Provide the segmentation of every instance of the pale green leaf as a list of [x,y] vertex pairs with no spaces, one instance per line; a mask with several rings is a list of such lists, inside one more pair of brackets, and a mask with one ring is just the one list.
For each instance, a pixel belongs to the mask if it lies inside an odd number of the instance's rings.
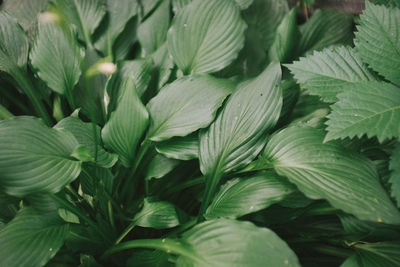
[[149,115],[145,107],[142,103],[136,92],[134,83],[133,83],[132,79],[127,79],[121,87],[121,97],[118,98],[118,103],[116,109],[111,113],[110,118],[102,130],[102,138],[106,147],[110,148],[119,155],[119,158],[124,166],[129,167],[133,162],[136,152],[138,144],[148,125]]
[[400,209],[400,144],[398,143],[397,143],[393,152],[392,153],[390,161],[390,169],[392,173],[389,181],[391,184],[391,195],[395,198],[397,202],[397,205]]
[[0,231],[0,262],[2,266],[14,267],[25,266],[44,266],[56,254],[63,244],[68,232],[68,225],[63,222],[55,213],[46,213],[38,212],[31,208],[24,208],[18,212],[16,217],[3,228]]
[[360,24],[357,28],[355,43],[357,51],[361,59],[368,64],[372,68],[387,79],[400,86],[400,30],[398,26],[400,23],[400,9],[396,8],[389,8],[372,4],[368,1],[366,1],[366,8],[360,17]]
[[79,224],[80,222],[78,216],[71,212],[65,209],[61,208],[57,210],[59,216],[66,222]]
[[158,201],[153,198],[145,198],[143,207],[141,211],[137,213],[134,219],[136,225],[143,227],[148,227],[158,229],[162,229],[171,228],[176,226],[180,224],[178,216],[175,209],[174,205],[165,201]]
[[348,87],[345,87],[345,91],[337,96],[339,101],[331,106],[332,112],[328,116],[329,120],[326,122],[328,131],[325,140],[329,140],[343,138],[347,137],[352,138],[355,136],[361,137],[365,134],[369,137],[377,136],[378,140],[382,141],[394,137],[400,137],[400,92],[399,88],[391,84],[383,82],[364,82],[362,83],[356,83]]
[[318,95],[326,102],[336,102],[338,93],[343,92],[343,86],[362,81],[370,81],[375,79],[374,77],[367,68],[357,56],[353,48],[341,47],[328,48],[320,52],[314,52],[314,54],[300,59],[300,60],[288,65],[287,66],[294,76],[296,80],[300,83],[302,87],[307,89],[314,95]]
[[189,160],[193,159],[198,158],[199,152],[199,138],[197,133],[183,137],[176,137],[156,144],[156,150],[160,153],[167,157],[172,159],[185,160]]
[[[93,134],[93,127],[92,123],[86,123],[82,121],[77,117],[67,117],[56,124],[55,128],[59,129],[63,129],[72,133],[80,145],[83,145],[89,149],[91,158],[96,159],[95,151],[96,152],[95,142],[95,138]],[[96,125],[97,151],[97,157],[96,164],[102,167],[107,168],[111,168],[116,162],[118,158],[117,155],[106,152],[99,144],[101,139],[100,132],[100,127]]]
[[173,11],[175,14],[182,9],[188,4],[193,1],[191,0],[172,0],[172,3]]
[[201,128],[207,127],[213,120],[217,110],[222,104],[227,95],[232,92],[233,86],[231,82],[205,75],[194,75],[196,76],[184,77],[179,79],[168,85],[160,91],[158,95],[151,99],[147,106],[151,116],[151,121],[149,131],[147,135],[148,139],[159,142],[175,136],[185,136]]
[[59,25],[51,22],[39,22],[38,35],[30,54],[31,61],[33,66],[37,71],[38,76],[54,91],[61,94],[72,95],[72,90],[77,83],[81,74],[80,65],[81,56],[79,46],[74,40],[72,34],[63,30]]
[[183,234],[182,240],[187,243],[200,260],[191,259],[180,256],[177,262],[177,266],[193,266],[200,267],[217,266],[221,267],[225,266],[230,267],[259,266],[263,266],[267,265],[272,267],[289,266],[300,266],[297,257],[287,244],[273,232],[266,228],[260,228],[249,222],[222,219],[204,222],[198,225]]
[[170,172],[179,164],[179,160],[168,158],[160,154],[156,154],[150,162],[148,168],[147,167],[146,180],[149,180],[153,178],[157,179],[161,178]]
[[243,10],[248,8],[253,2],[253,0],[235,0],[235,1],[239,7],[239,8]]
[[379,178],[375,168],[371,161],[360,155],[346,149],[337,142],[332,141],[323,144],[324,132],[310,127],[290,127],[281,131],[272,137],[262,153],[262,157],[271,163],[279,175],[286,176],[292,182],[308,197],[312,199],[326,199],[332,206],[354,215],[360,219],[391,224],[400,224],[400,214],[379,182]]
[[21,197],[38,192],[47,192],[56,193],[67,184],[71,182],[79,175],[81,168],[81,162],[73,159],[70,155],[78,145],[78,143],[71,133],[49,128],[42,123],[42,121],[36,118],[22,116],[24,117],[17,117],[7,120],[0,121],[0,182],[1,186],[6,193],[15,196]]
[[245,22],[241,19],[239,9],[232,0],[221,0],[217,1],[209,0],[195,0],[186,6],[178,13],[174,19],[171,27],[168,32],[168,49],[178,67],[185,73],[208,73],[220,70],[230,64],[237,56],[244,44],[244,31],[246,27]]
[[273,172],[260,172],[250,177],[233,179],[222,185],[220,190],[214,198],[207,210],[204,216],[208,219],[213,219],[221,217],[228,218],[235,218],[264,209],[284,199],[288,195],[294,191],[295,187],[287,181],[285,177],[280,177]]
[[143,0],[138,2],[140,3],[142,10],[142,17],[146,17],[149,13],[151,13],[160,1],[165,1],[163,0],[147,0],[143,1]]

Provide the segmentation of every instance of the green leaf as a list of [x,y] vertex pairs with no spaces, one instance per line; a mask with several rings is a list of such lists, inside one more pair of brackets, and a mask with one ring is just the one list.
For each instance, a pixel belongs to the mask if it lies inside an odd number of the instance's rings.
[[389,182],[391,183],[391,195],[395,198],[397,202],[397,205],[400,209],[400,144],[398,143],[397,143],[393,152],[390,159],[390,167],[389,167],[392,172],[391,175]]
[[141,16],[142,18],[147,16],[147,15],[153,11],[154,11],[154,9],[160,1],[164,1],[162,0],[147,0],[145,1],[139,1],[139,2],[141,6],[142,10],[141,9],[142,13]]
[[208,219],[213,219],[221,217],[230,218],[235,218],[264,209],[284,199],[288,195],[294,191],[295,187],[286,181],[286,178],[280,177],[272,172],[261,172],[259,173],[247,178],[237,178],[230,180],[222,186],[220,190],[206,211],[205,216]]
[[158,71],[158,78],[157,85],[158,83],[157,89],[160,90],[168,81],[174,68],[174,64],[172,58],[169,54],[167,48],[167,43],[164,43],[158,50],[153,53],[152,58],[157,71]]
[[227,95],[232,92],[233,87],[231,82],[205,75],[196,75],[194,76],[184,77],[177,80],[163,88],[147,105],[147,107],[151,115],[151,122],[147,138],[157,142],[165,140],[175,136],[185,136],[201,128],[207,127],[213,120],[217,110],[222,104]]
[[348,13],[342,12],[333,9],[327,10],[319,9],[315,11],[308,21],[299,27],[301,35],[298,46],[298,54],[302,55],[307,52],[317,50],[319,51],[330,46],[342,44],[351,45],[353,38],[353,31],[354,23],[353,15]]
[[153,178],[157,179],[161,178],[167,174],[171,171],[179,164],[178,160],[168,158],[160,154],[157,154],[150,162],[148,167],[147,170],[146,176],[146,180],[150,180]]
[[378,174],[372,162],[362,156],[344,148],[337,142],[332,141],[323,144],[324,132],[310,127],[290,127],[279,132],[271,138],[261,156],[273,165],[278,174],[287,177],[308,197],[312,199],[326,199],[334,207],[354,215],[360,219],[391,224],[400,224],[400,213],[394,206],[379,182]]
[[155,51],[165,42],[170,21],[170,0],[163,0],[161,3],[151,15],[150,17],[140,24],[137,30],[138,39],[145,53],[143,54],[146,55],[150,54]]
[[243,10],[248,8],[253,2],[253,0],[235,0],[240,9],[242,9]]
[[199,152],[199,139],[198,134],[194,134],[188,136],[182,137],[178,137],[172,138],[166,141],[160,142],[156,144],[156,148],[157,152],[162,154],[167,157],[172,159],[185,160],[189,160],[193,159],[198,158]]
[[268,133],[275,125],[278,119],[282,105],[282,95],[280,86],[281,76],[281,71],[279,63],[274,63],[266,68],[264,72],[254,79],[239,85],[235,92],[231,95],[223,109],[208,129],[200,132],[200,168],[203,174],[206,175],[206,197],[202,205],[208,205],[222,174],[233,170],[242,168],[251,162],[261,150],[266,142],[265,138]]
[[360,17],[360,24],[357,28],[355,43],[360,58],[376,71],[387,79],[400,86],[400,32],[397,27],[400,23],[400,9],[396,8],[389,8],[372,4],[368,0],[366,3],[366,8]]
[[346,259],[340,266],[341,267],[362,267],[364,266],[360,266],[360,264],[358,260],[357,255],[356,256],[355,254],[351,256]]
[[175,14],[182,9],[191,2],[193,1],[191,0],[172,0],[173,11]]
[[293,58],[297,41],[299,34],[298,28],[296,23],[297,15],[297,4],[283,19],[276,29],[274,40],[269,50],[268,56],[270,61],[288,62]]
[[[52,22],[39,22],[38,36],[30,53],[31,62],[33,66],[37,71],[38,76],[54,91],[60,94],[72,95],[72,90],[77,83],[81,74],[80,65],[81,55],[79,47],[74,41],[72,34],[63,30],[60,26]],[[48,63],[52,61],[52,65]]]
[[145,250],[141,250],[139,251],[135,251],[131,257],[127,260],[126,265],[128,267],[170,267],[174,266],[172,263],[168,262],[169,254],[163,251],[157,250],[153,251]]
[[309,90],[314,95],[318,95],[326,102],[336,102],[338,93],[343,92],[343,86],[362,81],[371,81],[376,79],[374,77],[367,68],[356,55],[354,49],[340,46],[342,47],[327,48],[321,52],[317,52],[304,58],[300,58],[300,60],[288,65],[287,66],[301,86]]
[[190,259],[184,256],[178,257],[177,266],[196,266],[200,267],[213,266],[265,266],[266,262],[270,266],[300,266],[297,257],[284,241],[278,237],[275,233],[266,228],[260,228],[249,222],[222,219],[204,222],[198,225],[183,234],[183,240],[191,246],[191,248],[201,260]]
[[137,213],[134,219],[136,225],[143,227],[148,227],[158,229],[165,229],[174,227],[180,224],[178,216],[175,209],[174,205],[168,202],[164,201],[158,201],[153,198],[144,198],[144,205],[141,211]]
[[386,241],[384,242],[371,243],[361,244],[357,244],[354,246],[357,250],[357,258],[360,266],[374,266],[378,267],[379,266],[396,267],[400,266],[400,242],[396,241]]
[[77,161],[70,157],[71,154],[78,145],[78,143],[71,133],[49,128],[43,124],[41,120],[31,117],[22,116],[6,120],[0,121],[0,183],[4,191],[8,194],[15,196],[21,197],[38,192],[47,192],[56,193],[67,184],[71,182],[79,175],[81,168],[81,162]]
[[148,125],[149,117],[148,113],[137,94],[132,79],[127,79],[122,86],[121,96],[118,100],[118,104],[115,110],[111,114],[110,118],[102,130],[102,136],[105,146],[111,149],[118,154],[123,166],[128,167],[132,165],[136,152],[138,144]]
[[1,264],[4,266],[44,266],[57,252],[61,248],[68,233],[68,225],[63,222],[55,213],[40,213],[31,208],[24,208],[18,212],[16,217],[3,228],[0,231],[0,252]]
[[94,162],[94,158],[92,157],[90,152],[88,148],[87,147],[83,145],[78,145],[71,154],[70,156],[80,161],[85,162]]
[[136,43],[137,39],[137,29],[139,21],[139,17],[132,17],[127,23],[124,29],[119,35],[115,41],[114,46],[113,44],[112,50],[114,54],[114,60],[117,62],[121,60],[123,60],[129,57],[132,49],[132,46]]
[[331,106],[332,112],[328,116],[329,120],[326,122],[328,131],[325,140],[329,140],[343,138],[347,137],[352,138],[355,136],[361,137],[365,134],[369,137],[377,136],[378,140],[381,141],[395,137],[400,137],[400,128],[398,123],[400,120],[400,92],[399,88],[391,84],[382,82],[364,82],[362,83],[357,83],[345,88],[344,92],[338,95],[339,101]]
[[[89,149],[91,158],[96,158],[96,146],[95,139],[93,133],[93,123],[86,123],[82,121],[76,117],[67,117],[56,124],[55,128],[59,129],[63,129],[72,133],[80,145],[87,147]],[[97,147],[97,157],[96,164],[102,167],[107,168],[111,168],[116,162],[118,158],[117,155],[108,153],[98,144]],[[97,143],[101,140],[100,132],[101,128],[96,125],[96,129]]]
[[20,69],[26,69],[27,62],[28,58],[28,54],[29,46],[28,39],[25,33],[21,27],[14,18],[10,17],[6,12],[0,12],[0,71],[8,72],[13,75]]
[[396,7],[400,8],[400,1],[398,0],[373,0],[372,2],[375,4],[385,5],[389,7]]
[[208,73],[217,71],[222,69],[231,63],[237,56],[244,44],[244,32],[246,25],[240,16],[239,9],[233,1],[229,0],[221,0],[217,1],[209,0],[195,0],[189,4],[177,14],[168,33],[167,39],[168,43],[168,49],[176,64],[185,74],[192,73]]
[[59,216],[66,222],[79,224],[80,222],[78,216],[71,212],[65,209],[61,208],[57,210]]
[[105,7],[102,3],[102,1],[96,0],[56,0],[55,2],[57,11],[60,12],[69,24],[73,24],[76,28],[80,39],[85,41],[88,46],[92,46],[92,41],[91,37],[94,32],[105,14]]

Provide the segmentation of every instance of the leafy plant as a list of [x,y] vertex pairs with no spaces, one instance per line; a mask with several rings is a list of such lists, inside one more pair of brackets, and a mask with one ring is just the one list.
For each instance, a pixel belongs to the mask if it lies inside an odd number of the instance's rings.
[[[400,34],[400,5],[397,0],[368,2],[360,17],[332,10],[316,10],[305,23],[298,25],[298,4],[290,9],[286,0],[148,0],[144,1],[112,0],[4,0],[0,14],[0,266],[9,266],[374,266],[400,266],[400,126]],[[315,1],[303,1],[309,6]]]

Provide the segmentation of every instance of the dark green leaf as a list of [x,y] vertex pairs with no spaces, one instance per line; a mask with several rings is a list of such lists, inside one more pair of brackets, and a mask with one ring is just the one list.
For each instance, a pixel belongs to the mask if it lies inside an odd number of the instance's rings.
[[156,144],[156,150],[160,153],[167,157],[172,159],[185,160],[189,160],[193,159],[198,158],[199,152],[199,139],[198,134],[195,134],[183,137],[178,137],[172,138],[166,141],[160,142]]
[[162,177],[169,173],[171,171],[179,164],[178,160],[168,158],[160,154],[157,154],[150,162],[147,171],[146,175],[146,179],[149,180],[153,178],[157,179]]
[[389,7],[396,7],[400,8],[400,1],[398,0],[373,0],[372,2],[376,4],[385,5]]
[[127,261],[126,266],[129,267],[164,267],[173,266],[173,264],[169,262],[168,261],[169,254],[165,252],[158,250],[152,251],[146,250],[143,250],[139,251],[135,251],[132,256]]
[[158,71],[158,84],[157,88],[160,89],[167,83],[171,75],[174,65],[172,58],[173,57],[169,55],[167,48],[167,44],[165,42],[152,56],[152,58],[156,67]]
[[174,205],[164,201],[158,201],[152,198],[145,198],[144,201],[144,205],[141,211],[137,213],[134,219],[136,225],[143,227],[148,227],[158,229],[162,229],[171,228],[176,226],[180,224],[178,216],[175,209]]
[[383,242],[360,244],[356,244],[355,247],[357,250],[357,258],[360,265],[358,266],[363,266],[368,267],[366,266],[377,267],[383,266],[392,267],[396,267],[400,266],[400,242],[392,241]]
[[392,171],[391,176],[389,181],[391,184],[391,195],[395,198],[397,202],[397,205],[400,209],[400,144],[398,143],[397,143],[390,160],[390,170]]

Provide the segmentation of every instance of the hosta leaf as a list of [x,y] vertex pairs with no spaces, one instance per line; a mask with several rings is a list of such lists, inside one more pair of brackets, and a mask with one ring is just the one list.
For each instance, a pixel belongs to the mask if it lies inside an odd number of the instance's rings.
[[137,213],[134,219],[136,225],[143,227],[149,227],[157,229],[162,229],[171,228],[179,225],[179,219],[173,204],[163,201],[158,201],[152,198],[145,198],[144,201],[144,205],[141,211]]
[[352,48],[344,47],[336,47],[326,49],[321,52],[314,52],[314,54],[301,59],[287,66],[294,75],[295,79],[301,84],[301,86],[311,91],[311,94],[318,95],[326,102],[336,102],[337,98],[336,95],[343,91],[343,86],[362,81],[369,81],[374,80],[373,76],[357,56]]
[[345,92],[338,95],[339,101],[332,106],[332,112],[328,116],[329,120],[326,122],[328,132],[325,140],[329,140],[348,137],[352,138],[355,136],[361,137],[365,134],[369,137],[377,136],[378,140],[382,141],[387,138],[400,137],[400,126],[398,123],[400,120],[400,92],[399,88],[391,84],[382,82],[364,82],[354,84],[346,88]]
[[185,73],[208,73],[217,71],[229,65],[237,56],[244,43],[244,32],[246,25],[240,16],[239,9],[232,0],[222,0],[218,1],[208,0],[195,0],[189,4],[177,14],[168,33],[168,49],[178,67]]
[[389,181],[391,184],[391,195],[395,198],[397,202],[397,205],[400,209],[400,144],[398,143],[397,142],[395,149],[392,154],[390,161],[390,170],[392,171],[391,176]]
[[360,244],[356,244],[355,247],[357,250],[356,254],[359,265],[357,266],[366,266],[377,267],[384,266],[393,267],[400,266],[400,242],[396,241],[387,241],[383,242]]
[[[265,138],[268,133],[275,125],[278,119],[282,105],[282,95],[280,87],[281,71],[279,63],[274,63],[266,68],[264,72],[254,79],[239,85],[235,92],[231,95],[223,109],[208,129],[201,132],[200,137],[200,168],[202,173],[206,175],[206,193],[209,202],[222,174],[245,166],[251,162],[261,150],[266,142]],[[204,205],[208,205],[207,200]]]
[[64,240],[68,233],[68,225],[59,218],[56,213],[46,213],[38,212],[31,208],[24,208],[18,212],[16,217],[3,228],[0,231],[0,261],[2,266],[44,266],[57,252],[63,244]]
[[137,30],[138,39],[142,47],[146,54],[150,54],[157,50],[161,45],[165,42],[170,20],[170,0],[163,0],[156,10],[152,13],[150,17],[140,24]]
[[118,61],[126,59],[131,51],[133,45],[136,43],[137,39],[137,29],[139,21],[139,17],[134,17],[129,20],[124,29],[119,35],[117,39],[116,39],[112,49],[114,54],[115,61],[119,62]]
[[217,110],[221,105],[225,98],[232,92],[233,86],[231,82],[205,75],[194,75],[196,76],[184,77],[175,81],[164,88],[148,103],[147,107],[151,115],[151,121],[149,131],[147,135],[148,139],[159,142],[175,136],[184,136],[201,128],[207,127],[213,120]]
[[372,4],[368,0],[366,3],[366,8],[360,17],[360,24],[357,28],[355,43],[358,53],[362,60],[370,65],[377,72],[395,84],[400,85],[400,33],[398,25],[400,24],[400,9],[396,8],[389,8]]
[[341,267],[363,267],[361,266],[360,265],[358,261],[357,256],[357,255],[353,254],[353,255],[347,258],[340,266]]
[[[96,152],[95,142],[95,138],[93,135],[93,125],[90,123],[86,123],[82,121],[76,117],[67,117],[56,124],[55,128],[60,129],[64,129],[72,133],[80,145],[82,145],[88,148],[90,152],[91,158],[96,158],[95,152]],[[96,164],[102,167],[106,168],[110,168],[114,165],[118,158],[117,155],[106,152],[99,144],[101,139],[100,132],[101,128],[96,125],[97,145],[97,157]]]
[[146,17],[149,13],[153,11],[154,7],[161,1],[164,1],[162,0],[148,0],[144,1],[139,1],[140,5],[141,5],[142,11],[143,12],[142,17]]
[[340,44],[346,44],[351,45],[353,37],[353,15],[335,10],[334,9],[328,10],[318,9],[305,24],[299,27],[301,34],[298,50],[299,56],[309,51],[317,50],[321,50],[329,46]]
[[241,9],[247,9],[253,2],[253,0],[235,0],[237,4],[240,8]]
[[306,196],[312,199],[326,199],[333,206],[364,220],[394,224],[400,224],[400,213],[394,206],[379,182],[377,173],[371,161],[364,157],[342,147],[339,143],[333,141],[323,144],[324,132],[310,127],[291,127],[281,131],[272,137],[263,152],[262,157],[270,162],[274,167],[278,174],[288,177]]
[[55,193],[72,181],[78,176],[81,169],[81,162],[75,160],[70,156],[78,144],[73,135],[67,132],[49,128],[43,124],[41,120],[31,117],[15,117],[11,119],[0,121],[0,182],[1,186],[6,193],[15,196],[21,197],[38,192],[48,192]]
[[80,184],[82,189],[83,193],[93,196],[97,195],[99,198],[100,192],[99,187],[104,189],[106,192],[110,193],[112,192],[114,176],[110,169],[103,168],[92,165],[85,165],[79,177]]
[[162,177],[169,173],[171,171],[179,164],[178,160],[168,158],[160,154],[157,154],[151,161],[148,166],[146,175],[146,179],[149,180],[153,178],[157,179]]
[[77,83],[81,74],[80,65],[80,50],[77,44],[73,40],[72,34],[62,30],[60,26],[51,22],[39,22],[38,35],[35,44],[30,53],[30,56],[33,67],[37,70],[38,75],[51,89],[60,94],[72,95],[72,90]]
[[158,250],[152,251],[146,250],[143,250],[139,251],[135,251],[132,256],[127,260],[126,265],[128,267],[170,267],[175,266],[170,262],[168,262],[168,260],[169,254],[163,251]]
[[124,166],[129,167],[133,162],[136,152],[138,144],[148,125],[149,116],[147,111],[137,94],[132,79],[126,80],[121,88],[121,95],[118,99],[118,104],[115,110],[111,114],[110,118],[102,130],[102,136],[105,146],[108,147],[118,154],[121,161]]
[[168,52],[166,43],[164,43],[158,50],[153,53],[152,58],[154,62],[154,64],[158,71],[158,78],[157,85],[158,83],[157,89],[160,90],[168,81],[171,75],[174,65],[173,61]]
[[206,211],[205,216],[208,219],[212,219],[220,217],[231,218],[236,218],[254,212],[256,212],[282,200],[296,188],[284,179],[287,178],[280,177],[272,172],[261,172],[259,173],[247,178],[237,178],[230,180],[225,184],[221,188]]
[[191,248],[201,260],[190,259],[182,256],[177,260],[177,266],[222,266],[265,266],[266,262],[270,266],[300,266],[297,257],[284,241],[278,237],[275,233],[266,228],[260,228],[249,222],[222,219],[205,222],[196,226],[184,234],[182,239],[191,246]]
[[297,6],[287,13],[281,22],[278,26],[275,33],[274,40],[269,50],[269,60],[272,61],[287,62],[291,60],[293,56],[295,51],[294,51],[296,46],[299,33],[296,22],[297,16]]
[[191,135],[183,137],[176,137],[156,144],[156,150],[160,153],[167,157],[172,159],[185,160],[189,160],[193,159],[198,158],[199,152],[199,139],[198,134],[193,134],[195,135]]
[[77,29],[80,39],[85,41],[88,46],[92,44],[91,37],[97,27],[105,14],[105,7],[102,3],[102,1],[96,0],[55,0],[57,11],[61,13],[69,23],[75,25]]
[[28,56],[28,52],[29,46],[28,39],[25,33],[22,28],[18,24],[16,20],[4,12],[0,12],[0,71],[7,72],[14,76],[14,73],[18,68],[25,69],[27,64]]
[[191,0],[172,0],[172,2],[173,10],[175,14],[182,9],[188,4],[193,1]]

